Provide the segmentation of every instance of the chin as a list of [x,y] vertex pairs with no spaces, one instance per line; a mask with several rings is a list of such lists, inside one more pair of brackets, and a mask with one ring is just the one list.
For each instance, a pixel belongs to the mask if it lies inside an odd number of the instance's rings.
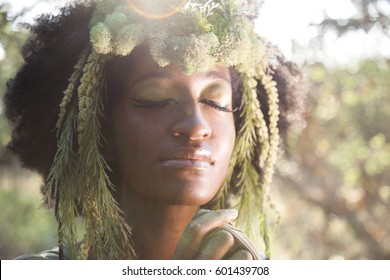
[[174,205],[199,206],[206,204],[214,198],[220,187],[211,186],[208,184],[199,184],[199,182],[192,184],[187,182],[177,185],[169,185],[162,189],[166,190],[157,198],[159,201]]

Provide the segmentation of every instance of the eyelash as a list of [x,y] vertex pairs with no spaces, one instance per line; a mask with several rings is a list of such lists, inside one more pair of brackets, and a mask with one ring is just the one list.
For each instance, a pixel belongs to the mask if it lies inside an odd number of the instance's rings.
[[[148,100],[138,99],[133,98],[136,107],[145,108],[149,108],[162,107],[170,104],[176,102],[172,99],[168,99],[159,101]],[[212,100],[206,99],[202,99],[200,102],[209,106],[217,110],[230,113],[234,111],[230,110],[228,106],[223,106],[221,105],[217,102]]]
[[224,106],[215,101],[207,99],[202,99],[201,102],[211,107],[220,111],[227,112],[229,113],[234,112],[228,108],[230,107],[228,106]]

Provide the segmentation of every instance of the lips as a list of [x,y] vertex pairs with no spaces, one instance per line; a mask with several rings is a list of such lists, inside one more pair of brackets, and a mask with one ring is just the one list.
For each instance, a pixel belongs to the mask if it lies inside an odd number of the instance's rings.
[[163,166],[177,168],[186,169],[207,170],[215,164],[215,161],[210,151],[200,148],[194,148],[184,147],[182,148],[178,148],[171,151],[166,154],[163,158],[161,162]]

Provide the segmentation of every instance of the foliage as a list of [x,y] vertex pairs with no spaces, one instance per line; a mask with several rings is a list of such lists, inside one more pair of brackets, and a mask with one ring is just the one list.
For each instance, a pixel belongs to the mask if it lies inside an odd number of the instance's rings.
[[[0,216],[0,222],[1,226],[0,235],[0,259],[10,259],[22,254],[37,252],[49,248],[54,247],[56,243],[56,226],[52,213],[43,211],[40,207],[41,201],[39,193],[40,179],[26,171],[17,168],[17,161],[13,158],[5,147],[10,138],[10,129],[6,121],[3,116],[3,109],[1,101],[0,103],[0,203],[1,207]],[[8,12],[10,6],[1,2],[0,7],[0,100],[1,100],[5,90],[6,83],[15,73],[22,60],[19,50],[22,43],[26,38],[27,32],[23,30],[18,30],[13,24],[17,17],[23,13],[11,17]]]
[[[319,62],[307,66],[307,73],[312,85],[308,102],[307,117],[307,125],[303,130],[297,129],[290,132],[287,142],[286,153],[279,163],[277,176],[273,195],[278,198],[282,219],[274,241],[275,246],[273,255],[279,258],[314,259],[340,258],[353,259],[390,259],[390,232],[388,215],[390,208],[390,129],[388,125],[390,102],[389,88],[390,62],[381,56],[374,59],[361,61],[353,68],[339,66],[333,69],[328,69]],[[319,25],[317,37],[306,47],[317,52],[316,60],[320,59],[326,45],[321,44],[328,31],[336,31],[339,37],[354,31],[363,31],[367,33],[373,29],[382,31],[383,36],[378,38],[378,45],[389,33],[389,14],[390,0],[352,0],[356,13],[352,18],[329,18],[324,12],[324,19]]]
[[36,253],[56,246],[56,223],[52,211],[45,211],[40,207],[41,203],[39,188],[40,181],[38,177],[25,171],[14,169],[10,169],[0,173],[0,203],[1,207],[0,216],[0,222],[1,226],[0,235],[0,259],[12,259],[20,255],[30,253]]
[[285,214],[279,234],[292,231],[293,238],[283,235],[286,239],[281,241],[294,258],[331,258],[336,256],[351,259],[381,259],[390,257],[390,228],[388,215],[390,208],[390,128],[387,123],[390,116],[390,101],[389,88],[390,64],[380,65],[374,61],[363,61],[353,74],[349,69],[342,68],[331,72],[319,63],[308,68],[312,87],[310,95],[306,129],[299,133],[290,133],[288,144],[290,153],[280,162],[278,179],[280,195],[284,199]]
[[[21,63],[22,59],[19,50],[22,43],[25,39],[27,34],[24,30],[16,31],[13,26],[13,23],[16,17],[9,17],[8,10],[9,6],[5,4],[0,4],[0,100],[1,100],[4,93],[6,81],[15,74],[18,65]],[[6,152],[4,148],[9,139],[9,128],[6,121],[1,116],[3,112],[2,102],[0,102],[0,166],[10,160],[10,156]],[[3,51],[4,56],[1,55]]]
[[389,31],[390,21],[390,17],[387,11],[389,10],[390,6],[390,0],[353,0],[351,1],[355,8],[356,12],[356,16],[352,18],[344,19],[339,19],[333,18],[326,16],[322,22],[316,25],[320,28],[320,33],[323,33],[331,29],[336,31],[339,35],[343,35],[347,33],[352,30],[363,30],[366,32],[368,32],[375,27],[381,30],[385,34],[390,35]]
[[[172,63],[178,65],[185,73],[189,74],[199,71],[204,71],[216,64],[221,64],[229,67],[233,67],[241,73],[251,74],[252,76],[259,75],[259,68],[265,68],[267,61],[266,43],[253,33],[252,25],[239,6],[233,1],[226,2],[214,0],[196,0],[188,1],[179,12],[167,17],[163,15],[168,2],[164,1],[162,5],[153,5],[147,1],[138,3],[139,7],[134,9],[134,5],[124,5],[124,0],[107,1],[101,0],[97,2],[97,7],[91,22],[91,41],[94,51],[102,55],[110,54],[118,56],[126,56],[138,45],[146,42],[150,47],[152,57],[162,67]],[[256,0],[252,5],[261,5]]]

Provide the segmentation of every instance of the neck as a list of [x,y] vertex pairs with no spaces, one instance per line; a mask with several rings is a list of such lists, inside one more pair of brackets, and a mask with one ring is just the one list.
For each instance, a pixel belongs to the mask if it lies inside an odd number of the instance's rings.
[[127,221],[133,230],[133,238],[135,246],[135,250],[139,259],[156,259],[160,260],[167,259],[172,259],[175,250],[185,228],[199,209],[199,206],[189,206],[165,204],[158,201],[151,200],[133,191],[124,191],[121,196],[120,203],[121,208],[124,212]]

